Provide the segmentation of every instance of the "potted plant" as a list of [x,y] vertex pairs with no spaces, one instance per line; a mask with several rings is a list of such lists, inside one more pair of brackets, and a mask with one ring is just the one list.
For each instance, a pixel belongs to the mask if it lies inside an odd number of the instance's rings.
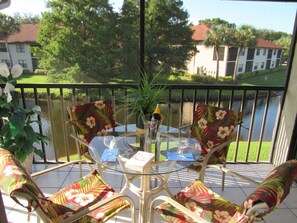
[[143,128],[143,122],[142,118],[145,117],[150,116],[153,112],[157,104],[164,101],[164,96],[165,86],[157,85],[158,78],[160,73],[157,73],[150,81],[148,75],[144,74],[142,76],[142,84],[137,88],[129,88],[128,98],[124,109],[128,109],[129,115],[127,116],[127,120],[133,116],[136,116],[136,126],[139,128]]
[[38,106],[36,106],[31,109],[24,109],[19,106],[19,93],[15,91],[15,87],[17,83],[16,79],[22,74],[23,68],[18,64],[13,66],[10,73],[6,64],[7,63],[0,63],[0,147],[8,150],[17,157],[17,158],[22,164],[29,155],[33,152],[43,158],[44,156],[43,152],[35,147],[33,143],[42,142],[46,142],[47,138],[43,135],[35,131],[31,125],[33,123],[42,124],[38,121],[37,117],[41,112],[41,108]]

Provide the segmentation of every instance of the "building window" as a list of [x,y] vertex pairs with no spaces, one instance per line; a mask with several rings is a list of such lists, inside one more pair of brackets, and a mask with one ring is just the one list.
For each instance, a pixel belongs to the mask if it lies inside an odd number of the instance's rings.
[[255,62],[254,66],[254,70],[257,70],[258,68],[258,62]]
[[6,63],[8,68],[10,68],[10,63],[8,59],[2,59],[1,63],[2,61],[2,63]]
[[271,68],[274,68],[275,64],[275,61],[272,61],[271,64]]
[[263,62],[261,62],[261,69],[263,69],[265,65],[265,63]]
[[245,49],[242,49],[240,56],[244,56],[245,54]]
[[273,51],[273,55],[276,55],[277,50],[275,48]]
[[25,52],[25,45],[23,44],[17,44],[16,46],[16,50],[18,53],[23,52],[21,53]]
[[5,44],[0,44],[0,52],[7,52],[7,48],[6,48]]
[[282,53],[282,50],[278,50],[277,54],[277,58],[280,58]]
[[20,64],[23,68],[27,68],[27,65],[26,60],[18,60],[18,64]]
[[253,60],[254,59],[255,49],[256,48],[248,48],[247,53],[247,60]]
[[238,52],[238,48],[236,47],[230,47],[229,50],[228,57],[228,61],[236,61],[237,54]]
[[260,55],[260,50],[261,49],[257,48],[256,53],[257,56]]
[[264,49],[263,51],[263,55],[267,55],[266,54],[267,49]]
[[238,72],[242,72],[243,70],[243,64],[239,64],[238,68]]
[[[219,47],[219,61],[223,61],[224,59],[224,55],[225,47]],[[215,60],[217,60],[216,56],[216,52],[214,47],[213,58],[213,60],[217,61]]]

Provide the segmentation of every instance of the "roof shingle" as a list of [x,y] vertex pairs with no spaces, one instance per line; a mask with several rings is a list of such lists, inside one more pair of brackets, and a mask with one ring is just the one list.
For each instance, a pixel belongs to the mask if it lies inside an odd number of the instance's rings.
[[[20,32],[13,34],[8,37],[8,43],[14,43],[19,42],[17,43],[32,42],[36,42],[37,30],[38,32],[39,25],[37,24],[21,24],[20,27]],[[3,42],[3,40],[0,41]]]
[[[206,33],[210,28],[210,26],[204,24],[200,24],[192,27],[191,28],[193,31],[192,39],[196,41],[204,41],[206,38]],[[278,45],[268,41],[261,38],[258,38],[257,41],[257,46],[255,47],[264,48],[282,49],[283,49],[283,46]]]

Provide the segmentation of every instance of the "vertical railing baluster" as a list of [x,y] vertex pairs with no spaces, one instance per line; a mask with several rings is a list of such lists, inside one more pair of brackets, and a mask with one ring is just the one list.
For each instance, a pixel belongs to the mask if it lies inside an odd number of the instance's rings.
[[206,92],[205,104],[208,104],[209,102],[209,89],[207,89]]
[[172,108],[171,104],[172,96],[172,89],[169,89],[168,92],[168,99],[169,103],[168,108],[169,112],[168,112],[169,114],[167,127],[167,131],[169,131],[169,127],[172,123]]
[[[238,152],[239,142],[241,130],[241,125],[239,125],[238,128],[236,139],[236,143],[235,150],[234,159],[233,159],[236,163],[237,159],[237,156]],[[246,90],[243,90],[243,92],[240,108],[240,112],[243,113],[244,103],[245,105],[246,94]]]
[[259,158],[261,150],[262,142],[265,128],[267,115],[269,106],[270,99],[271,93],[270,89],[267,94],[267,95],[264,111],[262,122],[261,130],[260,133],[259,144],[257,152],[257,158],[256,162],[259,162]]
[[182,91],[181,98],[180,111],[179,126],[182,126],[183,124],[183,117],[184,103],[184,89],[180,90]]
[[231,92],[229,102],[229,109],[232,109],[233,105],[234,95],[234,90],[231,90]]
[[[32,88],[34,89],[34,97],[35,105],[39,105],[38,98],[37,88],[36,87]],[[44,135],[43,134],[43,132],[41,119],[40,115],[38,115],[37,118],[39,122],[40,124],[41,122],[40,126],[39,124],[38,126],[40,134]],[[43,142],[41,144],[42,150],[44,154],[44,162],[46,162],[46,159],[45,146]]]
[[70,161],[70,153],[68,139],[68,128],[66,120],[66,108],[64,103],[64,99],[63,88],[60,87],[60,99],[61,104],[60,106],[61,114],[62,124],[63,134],[65,145],[67,163],[68,162]]
[[252,138],[253,129],[254,125],[255,113],[257,105],[258,93],[258,91],[256,91],[254,98],[252,111],[250,124],[248,138],[246,153],[245,158],[245,162],[249,161],[248,160],[248,157],[250,149],[250,146]]
[[218,98],[217,107],[220,107],[221,105],[222,89],[219,89]]
[[53,126],[54,121],[53,119],[52,102],[50,88],[47,88],[48,107],[49,117],[49,119],[51,123],[51,127],[50,130],[51,128],[52,141],[54,148],[53,147],[54,151],[55,161],[58,162],[57,152],[56,139],[55,141],[56,137],[55,136],[56,134],[54,130],[54,124]]
[[76,105],[77,104],[76,93],[75,88],[73,88],[72,91],[72,101],[73,105]]
[[26,104],[25,97],[24,88],[21,88],[21,96],[22,100],[23,108],[26,108]]
[[197,97],[197,89],[194,89],[194,95],[193,108],[193,113],[194,113],[196,109]]

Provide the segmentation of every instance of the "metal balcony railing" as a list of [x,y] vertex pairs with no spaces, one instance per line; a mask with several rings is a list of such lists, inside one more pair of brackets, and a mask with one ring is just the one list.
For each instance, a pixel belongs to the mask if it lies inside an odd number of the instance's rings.
[[[243,124],[237,127],[236,136],[236,140],[231,144],[228,155],[228,162],[271,162],[271,158],[273,153],[273,147],[280,109],[284,91],[284,87],[248,86],[226,85],[166,85],[166,98],[161,105],[165,112],[165,119],[163,124],[173,127],[181,126],[192,122],[192,115],[196,107],[197,103],[210,103],[215,105],[234,109],[243,113]],[[42,107],[42,114],[39,118],[42,124],[41,127],[36,126],[36,130],[48,136],[49,140],[48,144],[37,145],[44,151],[45,155],[44,160],[39,157],[35,157],[35,163],[43,162],[47,163],[56,162],[64,162],[77,158],[75,144],[69,136],[69,130],[65,124],[67,119],[66,107],[70,105],[83,103],[88,101],[103,100],[109,99],[115,110],[116,120],[121,123],[126,124],[135,122],[135,119],[127,120],[125,118],[129,111],[119,109],[127,101],[123,99],[128,95],[129,88],[135,88],[140,87],[136,84],[19,84],[17,87],[21,94],[21,103],[23,107],[28,108],[38,105]]]

